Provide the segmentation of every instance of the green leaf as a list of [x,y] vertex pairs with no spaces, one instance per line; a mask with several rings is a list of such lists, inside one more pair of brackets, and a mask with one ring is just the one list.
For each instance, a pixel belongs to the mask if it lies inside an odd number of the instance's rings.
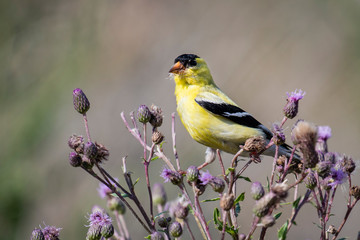
[[284,223],[282,227],[278,230],[278,239],[280,240],[284,240],[286,239],[287,231],[288,224],[288,220],[287,219],[286,223]]
[[156,160],[160,158],[158,156],[154,156],[151,160],[151,161],[155,161]]
[[237,203],[235,205],[235,216],[238,217],[239,212],[240,214],[241,209],[240,205],[241,204]]
[[252,182],[249,177],[242,176],[238,176],[239,179],[244,179],[245,181]]
[[166,141],[162,141],[159,145],[160,148],[162,148],[163,144],[167,142]]
[[151,235],[149,235],[143,238],[148,239],[150,240],[151,239]]
[[235,199],[234,204],[235,204],[241,201],[244,201],[245,197],[245,192],[243,192]]
[[220,200],[219,196],[218,198],[208,199],[200,201],[202,202],[211,202]]
[[[129,195],[125,193],[122,193],[121,196],[125,198],[130,196]],[[117,194],[113,193],[111,194],[110,195],[116,198],[118,198]]]
[[268,191],[269,193],[270,191],[270,182],[268,176],[267,178],[267,183],[266,187]]
[[226,176],[230,174],[230,173],[235,171],[235,168],[231,168],[231,167],[227,169],[226,168],[225,174]]
[[294,201],[292,205],[294,209],[297,209],[298,207],[299,201],[300,203],[301,196],[299,197]]
[[160,215],[170,212],[168,211],[163,211],[161,212],[156,215],[155,215],[154,219],[156,220],[159,216],[160,218]]
[[275,220],[277,220],[282,214],[282,212],[280,212],[274,215]]
[[322,229],[322,227],[318,224],[314,222],[312,223],[315,225],[320,229]]
[[217,225],[221,224],[222,225],[219,219],[220,213],[219,209],[217,208],[214,209],[213,217],[214,223]]
[[340,240],[345,240],[349,238],[345,237],[343,238],[337,239]]
[[136,185],[140,178],[137,178],[135,182],[134,184],[133,182],[133,187]]

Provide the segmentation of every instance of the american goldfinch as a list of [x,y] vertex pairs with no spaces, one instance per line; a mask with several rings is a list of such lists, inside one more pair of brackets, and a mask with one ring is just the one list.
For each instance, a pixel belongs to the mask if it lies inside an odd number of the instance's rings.
[[[217,87],[212,77],[209,69],[205,61],[197,55],[191,54],[183,54],[176,58],[172,67],[169,72],[173,77],[176,85],[175,92],[178,114],[183,124],[193,139],[202,144],[213,149],[218,149],[233,154],[237,153],[246,140],[255,136],[263,136],[268,143],[273,135],[271,131],[264,126],[247,112],[243,110]],[[280,146],[279,151],[279,155],[290,155],[290,151],[288,146],[285,144]],[[273,145],[262,154],[274,156],[275,148]]]

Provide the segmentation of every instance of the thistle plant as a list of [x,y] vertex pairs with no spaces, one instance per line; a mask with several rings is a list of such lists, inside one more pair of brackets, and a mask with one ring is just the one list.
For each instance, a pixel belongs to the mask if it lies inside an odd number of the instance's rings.
[[[163,113],[160,107],[142,105],[138,108],[137,113],[131,112],[129,121],[124,112],[120,114],[122,121],[129,132],[143,148],[141,155],[144,167],[144,174],[148,198],[143,201],[138,197],[135,190],[136,184],[126,163],[126,157],[122,157],[122,169],[119,173],[126,184],[120,184],[119,178],[113,176],[105,169],[104,164],[110,157],[108,149],[91,138],[86,114],[90,109],[90,101],[81,89],[74,89],[73,94],[74,109],[82,115],[86,132],[86,137],[75,134],[69,137],[68,144],[71,150],[69,154],[69,162],[72,167],[85,171],[99,182],[98,194],[107,202],[107,211],[95,206],[88,218],[88,224],[84,224],[88,229],[86,240],[107,239],[130,240],[133,234],[128,230],[124,214],[131,214],[137,219],[137,224],[147,232],[146,239],[172,239],[181,237],[186,231],[192,240],[198,233],[205,239],[225,239],[226,235],[233,239],[252,239],[257,230],[261,239],[285,239],[292,228],[299,213],[305,204],[313,205],[317,213],[318,223],[320,239],[337,239],[360,197],[360,187],[352,183],[351,178],[356,166],[354,160],[349,156],[328,150],[327,142],[331,137],[331,128],[327,126],[319,126],[304,120],[299,120],[292,126],[291,137],[293,144],[291,156],[279,156],[279,146],[285,143],[284,127],[288,120],[297,117],[299,102],[306,94],[301,89],[287,94],[287,101],[283,110],[284,116],[280,124],[273,124],[273,137],[268,144],[262,137],[249,138],[246,142],[232,158],[229,166],[225,166],[220,150],[207,149],[203,164],[198,166],[188,165],[181,161],[176,148],[175,113],[171,114],[171,136],[166,136],[162,133]],[[269,177],[267,183],[261,183],[256,178],[253,182],[244,174],[250,165],[261,164],[262,152],[275,145],[275,151],[272,167],[269,171]],[[237,221],[242,218],[241,205],[245,197],[245,192],[236,192],[240,179],[252,182],[249,192],[253,202],[253,214],[249,221],[250,231],[245,233]],[[160,175],[164,180],[164,184],[172,185],[178,192],[179,197],[174,196],[168,197],[162,183],[150,183],[150,166],[154,160],[163,161],[163,169]],[[340,186],[346,187],[346,208],[341,225],[335,226],[332,213],[334,200]],[[46,227],[41,229],[37,228],[32,232],[31,240],[59,239],[59,229],[54,227]],[[267,230],[278,223],[285,207],[291,208],[291,213],[282,224],[277,236],[267,236]],[[217,207],[213,211],[213,219],[206,219],[204,212],[204,202],[217,202]],[[163,148],[164,138],[171,139],[173,156],[166,155]],[[217,176],[212,174],[206,167],[210,164],[218,164],[221,174]],[[207,190],[215,197],[200,201],[200,196]],[[240,155],[246,151],[250,157],[245,163],[240,160]],[[189,224],[189,218],[194,218],[197,227]],[[209,231],[213,227],[219,231]],[[112,212],[111,217],[106,211]],[[167,199],[177,199],[172,202]],[[149,202],[146,207],[144,202]]]

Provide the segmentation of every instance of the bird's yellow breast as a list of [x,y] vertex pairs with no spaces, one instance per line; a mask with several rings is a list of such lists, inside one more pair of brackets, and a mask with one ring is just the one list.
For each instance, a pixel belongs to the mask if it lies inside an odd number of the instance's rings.
[[[200,143],[212,148],[217,149],[234,154],[239,150],[239,145],[242,145],[250,137],[262,135],[260,131],[254,128],[245,127],[238,124],[219,115],[215,115],[201,107],[195,100],[198,94],[205,91],[209,91],[208,86],[190,85],[175,77],[175,84],[176,82],[175,92],[177,104],[177,109],[180,119],[192,138]],[[218,88],[212,92],[218,95],[223,94]]]

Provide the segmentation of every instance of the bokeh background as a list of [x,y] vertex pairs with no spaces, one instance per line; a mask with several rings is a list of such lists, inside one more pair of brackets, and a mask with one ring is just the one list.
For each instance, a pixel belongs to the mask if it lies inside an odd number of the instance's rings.
[[[121,158],[128,155],[128,166],[140,180],[137,186],[139,192],[145,192],[141,159],[142,149],[126,130],[119,116],[121,111],[129,112],[137,109],[140,104],[156,104],[162,107],[165,114],[165,124],[160,128],[168,140],[164,147],[171,157],[171,113],[177,110],[173,94],[174,82],[167,75],[175,57],[183,53],[195,53],[206,60],[219,87],[233,99],[267,126],[281,120],[287,92],[300,88],[306,91],[306,97],[301,101],[299,117],[321,125],[330,125],[334,134],[330,141],[330,150],[348,154],[360,160],[360,107],[360,1],[350,1],[124,1],[107,0],[103,1],[82,0],[74,1],[14,0],[0,2],[0,105],[1,109],[0,154],[0,239],[28,239],[33,228],[45,223],[63,228],[61,239],[86,239],[86,216],[94,204],[105,206],[104,201],[99,198],[96,190],[98,183],[80,169],[71,168],[68,162],[67,138],[74,133],[85,134],[81,116],[73,110],[72,89],[81,87],[92,103],[88,115],[92,137],[110,148],[110,161],[105,165],[113,175],[121,177]],[[203,162],[204,147],[194,142],[177,119],[177,146],[183,168]],[[319,230],[313,222],[318,223],[314,208],[308,204],[298,216],[297,223],[289,232],[289,239],[319,239]],[[261,164],[250,166],[245,175],[264,184],[271,168],[271,158],[264,158]],[[359,206],[357,206],[340,235],[354,240],[359,230]],[[339,190],[330,224],[338,226],[346,209],[345,195]],[[239,219],[242,232],[248,233],[253,201],[248,197],[243,204]],[[142,239],[145,234],[129,213],[126,218],[134,239]],[[156,160],[151,167],[152,182],[161,181],[159,174],[163,164]],[[269,233],[269,239],[274,239],[276,230],[284,223],[289,215],[284,214]],[[175,198],[178,192],[168,183],[166,187],[170,199]],[[211,219],[213,204],[205,204],[207,220]],[[238,191],[249,191],[249,183],[241,182]],[[215,174],[219,173],[219,166],[215,163],[209,169]],[[359,170],[354,175],[354,183],[360,184]],[[294,121],[290,121],[285,129],[288,134]],[[224,154],[225,163],[229,164],[230,155]],[[210,191],[203,199],[216,196]]]

